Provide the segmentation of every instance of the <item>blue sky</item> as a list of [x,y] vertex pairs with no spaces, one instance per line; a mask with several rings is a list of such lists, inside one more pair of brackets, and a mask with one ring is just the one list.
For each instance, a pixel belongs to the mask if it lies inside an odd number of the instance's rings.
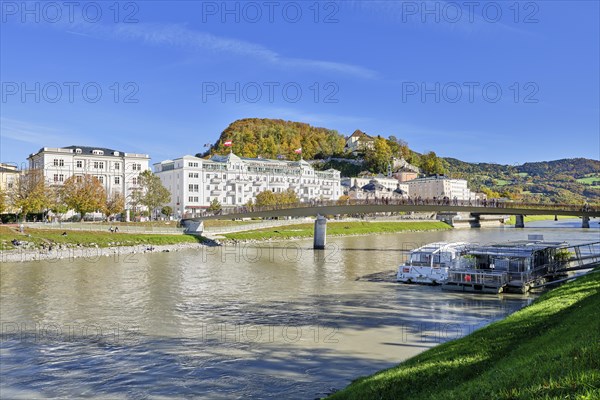
[[150,154],[153,162],[203,151],[203,144],[215,141],[229,124],[240,117],[279,118],[335,129],[348,136],[357,128],[373,135],[402,137],[415,151],[436,151],[439,155],[479,162],[517,163],[575,157],[600,158],[599,1],[491,2],[394,1],[371,2],[238,2],[150,1],[114,2],[78,2],[68,7],[62,2],[2,2],[0,75],[2,79],[0,161],[23,163],[28,155],[45,146],[92,145]]

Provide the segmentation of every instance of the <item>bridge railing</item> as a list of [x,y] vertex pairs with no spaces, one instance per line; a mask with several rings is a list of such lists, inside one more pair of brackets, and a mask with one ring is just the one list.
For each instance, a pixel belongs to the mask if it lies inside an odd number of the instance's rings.
[[418,206],[423,205],[444,206],[448,206],[470,208],[475,207],[492,208],[531,209],[553,211],[596,212],[596,209],[587,205],[566,204],[552,203],[533,203],[500,201],[495,199],[487,200],[459,200],[446,198],[438,199],[406,198],[397,199],[387,198],[368,198],[366,199],[330,200],[315,200],[307,202],[299,202],[295,203],[264,206],[240,206],[227,208],[215,213],[207,211],[199,216],[204,216],[238,214],[242,214],[254,212],[265,212],[277,210],[317,207],[356,205],[411,205]]

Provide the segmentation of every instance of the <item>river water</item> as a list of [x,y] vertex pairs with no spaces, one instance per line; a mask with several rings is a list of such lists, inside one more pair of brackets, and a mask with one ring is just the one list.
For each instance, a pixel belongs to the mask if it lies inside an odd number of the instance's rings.
[[317,398],[344,387],[353,379],[394,365],[436,344],[465,335],[530,303],[532,295],[481,295],[443,292],[437,287],[403,285],[390,281],[384,272],[393,270],[407,256],[405,250],[434,241],[465,241],[485,243],[526,238],[528,234],[543,234],[546,240],[563,240],[573,243],[600,240],[597,221],[588,230],[580,229],[577,220],[529,223],[526,229],[496,228],[329,238],[327,251],[312,251],[310,240],[208,248],[171,253],[137,254],[117,258],[81,259],[10,264],[2,264],[0,272],[0,304],[2,331],[0,346],[0,398],[55,398],[92,397],[114,399],[209,398]]

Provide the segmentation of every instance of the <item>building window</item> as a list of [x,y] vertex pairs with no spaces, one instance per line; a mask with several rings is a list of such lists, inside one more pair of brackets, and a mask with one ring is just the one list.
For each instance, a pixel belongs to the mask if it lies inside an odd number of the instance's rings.
[[65,175],[61,174],[59,176],[59,181],[62,182],[64,181],[64,176]]
[[82,168],[83,166],[83,164],[81,160],[77,160],[79,161],[76,161],[76,167],[78,168]]
[[188,165],[190,167],[197,167],[200,165],[196,162],[189,162]]
[[58,162],[59,160],[58,159],[54,159],[53,161],[53,165],[56,166],[58,166]]
[[132,179],[132,183],[133,185],[137,185],[137,177],[133,177]]
[[141,164],[132,164],[132,170],[136,170],[141,171]]
[[120,163],[116,162],[114,165],[114,169],[116,170],[120,170]]
[[77,183],[81,183],[82,181],[82,176],[76,176],[76,181]]
[[54,174],[53,179],[54,177],[54,182],[58,182],[59,177],[58,174]]
[[99,163],[100,162],[96,161],[93,163],[94,168],[97,169],[99,168]]
[[120,184],[120,178],[119,176],[115,176],[114,179],[114,183],[116,184]]
[[97,180],[98,179],[100,183],[104,183],[104,177],[102,176],[97,176]]
[[189,178],[198,178],[199,176],[199,174],[197,173],[189,173]]
[[190,192],[199,192],[199,185],[197,184],[189,184],[189,186],[188,187]]
[[99,162],[99,169],[104,169],[104,162]]

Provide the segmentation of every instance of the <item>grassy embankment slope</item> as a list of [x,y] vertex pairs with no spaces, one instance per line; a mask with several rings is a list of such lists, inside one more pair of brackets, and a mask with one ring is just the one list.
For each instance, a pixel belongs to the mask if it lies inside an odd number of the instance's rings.
[[433,348],[395,367],[355,381],[345,389],[332,395],[330,399],[510,399],[600,399],[600,273],[593,273],[544,294],[531,305],[466,337]]
[[[391,233],[407,231],[420,231],[441,230],[452,229],[445,222],[429,221],[417,222],[327,222],[327,235],[358,235],[378,233]],[[240,240],[258,240],[279,239],[309,237],[313,237],[314,224],[309,223],[287,226],[283,226],[244,232],[224,234],[227,239]]]
[[[533,215],[531,216],[526,216],[524,217],[524,221],[525,223],[535,221],[554,220],[556,216],[552,215]],[[506,223],[506,224],[513,225],[516,223],[516,216],[512,215],[511,215]],[[565,216],[558,216],[558,219],[572,219],[577,217]]]
[[[38,247],[44,244],[80,245],[86,247],[98,245],[98,247],[123,246],[146,245],[166,245],[184,243],[198,243],[202,241],[202,238],[190,235],[162,235],[154,234],[118,233],[91,231],[36,229],[25,229],[25,234],[21,234],[16,228],[0,226],[0,250],[10,250],[15,248],[10,241],[14,239],[31,243],[33,247]],[[68,232],[66,236],[61,235],[64,232]]]

